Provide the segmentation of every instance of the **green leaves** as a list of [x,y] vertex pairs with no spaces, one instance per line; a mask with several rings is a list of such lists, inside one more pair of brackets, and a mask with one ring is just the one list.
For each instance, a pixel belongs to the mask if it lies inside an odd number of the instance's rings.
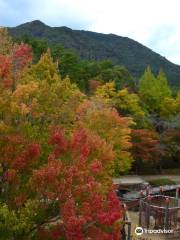
[[142,99],[145,103],[149,112],[152,113],[156,113],[158,116],[160,111],[161,105],[163,103],[164,99],[171,96],[171,91],[169,86],[168,85],[167,79],[164,72],[161,69],[156,79],[152,72],[150,66],[148,66],[140,80],[139,85],[139,92]]
[[35,220],[38,213],[38,202],[29,200],[25,205],[25,206],[20,209],[19,209],[17,213],[15,210],[9,209],[8,205],[0,203],[0,235],[2,240],[17,239],[28,239],[29,235],[36,225],[35,224]]

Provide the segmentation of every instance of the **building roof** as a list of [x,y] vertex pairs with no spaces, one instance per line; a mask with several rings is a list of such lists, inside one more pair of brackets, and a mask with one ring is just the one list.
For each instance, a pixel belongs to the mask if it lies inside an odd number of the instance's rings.
[[137,176],[123,176],[125,177],[117,178],[113,178],[113,182],[114,184],[127,185],[135,185],[145,183],[145,182],[146,181],[141,178]]

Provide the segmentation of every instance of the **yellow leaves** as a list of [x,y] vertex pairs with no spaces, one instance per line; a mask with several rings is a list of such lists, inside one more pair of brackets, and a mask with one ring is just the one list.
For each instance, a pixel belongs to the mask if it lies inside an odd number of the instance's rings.
[[118,109],[119,112],[126,116],[130,116],[131,117],[136,121],[138,122],[142,120],[142,118],[144,118],[147,116],[146,115],[141,106],[140,98],[139,98],[137,94],[133,93],[130,93],[127,88],[117,91],[115,87],[115,83],[113,82],[109,82],[111,83],[106,83],[106,84],[98,88],[96,92],[96,96],[100,97],[105,102]]
[[25,116],[32,111],[33,108],[37,107],[37,102],[36,98],[39,88],[39,84],[36,82],[30,82],[27,84],[19,84],[14,92],[13,92],[11,100],[11,112],[13,113],[17,113],[23,116]]
[[4,103],[4,100],[2,96],[0,96],[0,105],[1,107]]
[[5,55],[9,53],[11,49],[13,44],[12,41],[11,37],[8,34],[8,30],[5,28],[0,27],[0,54],[5,54]]
[[55,63],[54,63],[49,50],[48,51],[48,52],[43,54],[40,59],[38,63],[37,64],[32,66],[29,72],[30,75],[33,76],[34,80],[35,78],[37,82],[38,81],[46,80],[50,85],[56,82],[61,80],[59,73],[57,64]]
[[0,121],[0,134],[5,133],[7,133],[10,129],[11,128],[7,125],[6,125],[4,121]]
[[95,96],[98,96],[107,100],[107,101],[116,95],[115,83],[114,82],[110,82],[108,83],[107,83],[102,86],[98,87],[95,94],[97,95]]
[[168,97],[164,99],[163,103],[161,105],[160,112],[160,116],[164,117],[168,117],[173,116],[180,114],[180,97],[178,96],[177,95],[176,99],[172,98],[173,97]]
[[129,93],[127,88],[124,89],[117,92],[116,101],[116,106],[121,109],[123,109],[127,111],[136,117],[138,117],[140,118],[145,116],[145,112],[142,109],[140,105],[140,101],[139,96],[133,93]]
[[12,101],[10,107],[11,105],[11,112],[13,113],[17,113],[19,109],[19,108],[18,104],[14,101],[13,103]]
[[26,105],[27,104],[22,103],[20,106],[21,114],[25,116],[26,115],[30,112],[31,108]]
[[38,88],[39,88],[39,84],[36,82],[30,82],[27,84],[18,85],[16,90],[14,91],[13,96],[14,98],[19,99],[24,99],[26,100],[30,98],[30,96],[37,92]]
[[[102,102],[97,98],[93,98],[90,100],[84,101],[79,107],[77,112],[78,120],[77,125],[83,127],[90,129],[93,132],[98,135],[112,146],[113,150],[115,154],[115,162],[117,159],[122,163],[117,166],[130,166],[132,159],[129,153],[129,149],[131,146],[131,135],[130,137],[131,131],[130,126],[133,122],[131,118],[121,117],[118,113],[114,108],[110,107],[102,101]],[[128,169],[122,167],[117,171],[122,172]],[[125,164],[124,161],[128,161],[128,164]],[[114,163],[116,166],[118,165]]]
[[14,113],[19,114],[23,116],[26,116],[29,112],[30,114],[31,108],[27,106],[27,105],[23,103],[19,103],[19,104],[15,102],[12,102],[11,105],[11,112]]

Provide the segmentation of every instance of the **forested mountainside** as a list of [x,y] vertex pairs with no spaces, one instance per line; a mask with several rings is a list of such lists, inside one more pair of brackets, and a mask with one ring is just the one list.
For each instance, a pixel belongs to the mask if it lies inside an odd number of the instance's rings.
[[9,28],[9,31],[12,36],[17,38],[24,36],[28,36],[37,38],[47,40],[49,44],[60,44],[66,48],[69,48],[74,50],[79,54],[82,59],[89,60],[111,60],[113,64],[122,65],[126,67],[134,77],[139,78],[142,74],[147,66],[150,65],[155,75],[161,67],[167,75],[170,84],[176,86],[180,86],[180,66],[172,63],[162,56],[154,52],[150,49],[135,41],[129,38],[125,37],[118,36],[113,34],[105,34],[87,31],[79,30],[73,30],[67,27],[51,27],[46,25],[40,21],[36,20],[37,21],[28,22],[13,28]]

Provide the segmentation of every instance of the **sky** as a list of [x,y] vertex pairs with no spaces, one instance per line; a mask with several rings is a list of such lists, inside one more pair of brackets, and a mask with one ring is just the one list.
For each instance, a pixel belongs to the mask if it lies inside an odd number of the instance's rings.
[[111,33],[131,38],[141,43],[175,63],[180,65],[180,0],[0,0],[0,26],[16,26],[23,23],[34,20],[41,20],[46,24],[52,26],[66,26],[75,29],[81,29],[105,33]]

